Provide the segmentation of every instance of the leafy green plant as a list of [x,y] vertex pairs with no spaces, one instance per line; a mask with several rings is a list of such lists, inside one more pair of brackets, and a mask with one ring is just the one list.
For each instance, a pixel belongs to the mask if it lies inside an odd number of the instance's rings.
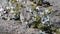
[[38,14],[36,17],[36,22],[39,22],[41,18]]
[[39,25],[41,21],[39,20],[41,19],[40,16],[37,15],[36,17],[36,21],[35,19],[34,24],[31,25],[32,28],[38,28]]
[[45,27],[43,24],[38,24],[37,27],[39,29],[41,29]]

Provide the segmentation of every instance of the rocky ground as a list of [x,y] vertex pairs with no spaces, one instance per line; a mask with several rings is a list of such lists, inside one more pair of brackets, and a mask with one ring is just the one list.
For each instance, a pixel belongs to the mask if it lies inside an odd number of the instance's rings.
[[26,28],[26,24],[25,26],[21,25],[21,23],[16,23],[18,22],[11,20],[12,21],[8,21],[0,19],[0,34],[38,34],[38,29]]
[[[21,25],[23,24],[16,22],[18,21],[10,20],[9,21],[7,20],[0,19],[0,34],[38,34],[38,29],[35,29],[26,27],[26,25]],[[60,28],[60,0],[46,0],[48,1],[54,6],[50,6],[53,7],[54,10],[59,10],[55,12],[53,12],[53,16],[51,18],[52,24],[53,24],[59,28]]]

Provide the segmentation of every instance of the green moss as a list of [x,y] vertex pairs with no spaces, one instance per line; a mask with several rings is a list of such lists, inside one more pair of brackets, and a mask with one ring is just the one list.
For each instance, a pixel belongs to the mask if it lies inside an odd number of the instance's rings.
[[36,10],[36,6],[32,6],[31,10],[34,11]]
[[25,6],[29,6],[29,4],[25,4]]
[[52,26],[51,29],[53,31],[57,30],[55,29],[57,28]]
[[14,11],[15,16],[16,15],[20,13],[18,11]]
[[47,7],[48,11],[52,12],[51,11],[53,10],[52,7]]
[[11,0],[9,1],[13,4],[17,2],[16,0]]
[[35,0],[30,0],[32,2]]
[[34,28],[35,26],[35,24],[31,25],[31,28]]

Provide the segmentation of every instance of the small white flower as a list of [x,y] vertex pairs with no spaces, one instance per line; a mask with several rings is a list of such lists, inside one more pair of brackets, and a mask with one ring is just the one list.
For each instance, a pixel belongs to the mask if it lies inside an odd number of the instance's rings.
[[31,11],[33,10],[29,9],[30,12],[33,12]]
[[10,7],[6,7],[6,9],[10,9]]
[[27,2],[24,1],[23,3],[25,4]]
[[49,12],[47,8],[45,11],[47,15],[48,11]]
[[6,13],[6,11],[3,12]]
[[46,14],[51,12],[47,9],[45,10]]
[[3,11],[5,9],[1,8],[0,7],[0,11]]
[[11,7],[12,10],[14,7]]
[[12,11],[11,9],[10,13],[14,13],[13,9]]
[[28,22],[24,22],[27,24],[28,24]]
[[44,24],[46,22],[41,22]]
[[35,8],[39,10],[39,7],[38,6]]

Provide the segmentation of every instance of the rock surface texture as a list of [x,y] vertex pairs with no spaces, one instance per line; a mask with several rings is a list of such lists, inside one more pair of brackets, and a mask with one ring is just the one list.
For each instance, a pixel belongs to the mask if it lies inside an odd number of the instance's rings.
[[[18,23],[17,21],[13,20],[8,20],[10,21],[6,20],[0,19],[0,34],[38,34],[38,29],[32,29],[34,28],[25,27],[28,25],[22,25],[22,23]],[[51,18],[52,24],[59,28],[60,28],[60,10],[59,10],[60,8],[60,0],[46,0],[48,1],[52,4],[50,5],[54,5],[50,7],[53,7],[53,10],[58,10],[58,11],[54,11],[53,13],[53,17],[52,15]],[[4,6],[5,9],[5,6],[9,6],[8,5],[7,1],[8,2],[7,0],[0,0],[0,7],[3,6]],[[25,1],[26,1],[27,0],[25,0]],[[4,5],[4,3],[5,3],[5,4]],[[28,18],[27,17],[27,19],[28,19]],[[24,24],[24,23],[23,22],[23,24]]]

